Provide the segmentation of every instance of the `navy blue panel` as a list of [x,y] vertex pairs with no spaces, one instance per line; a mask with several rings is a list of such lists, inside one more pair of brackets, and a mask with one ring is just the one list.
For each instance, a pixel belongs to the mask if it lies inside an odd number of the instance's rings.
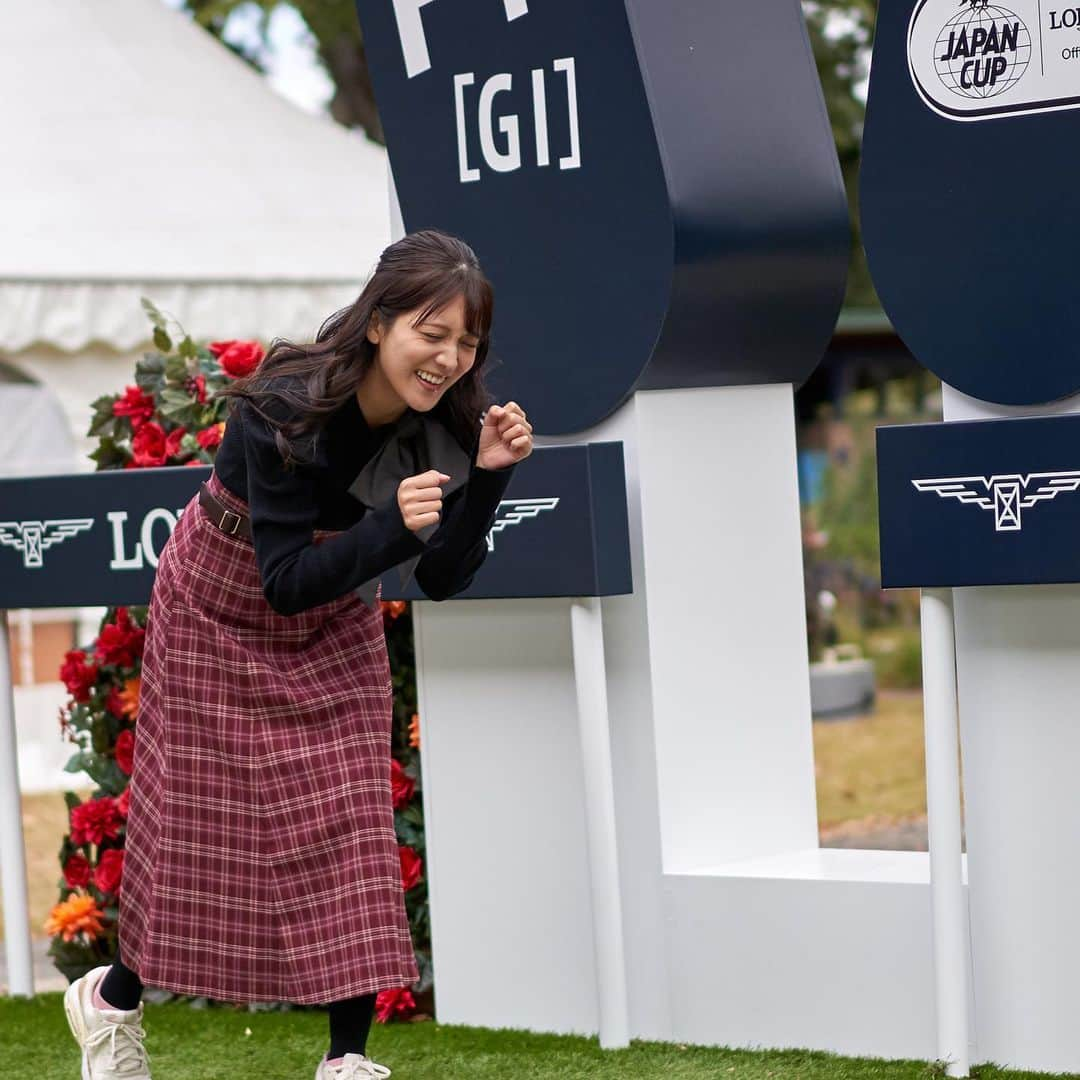
[[622,442],[608,442],[589,444],[589,479],[593,512],[594,551],[606,553],[604,558],[596,560],[597,595],[625,594],[632,592],[631,561],[625,487],[625,468]]
[[1080,415],[888,427],[878,429],[877,443],[882,582],[885,588],[1080,582]]
[[[1026,0],[1005,0],[1001,5],[958,5],[955,0],[881,0],[873,53],[860,180],[860,204],[864,240],[874,284],[893,325],[915,356],[948,383],[979,399],[1014,404],[1048,402],[1080,389],[1080,306],[1075,301],[1074,269],[1080,242],[1080,215],[1075,210],[1076,177],[1080,168],[1079,113],[1072,108],[1035,114],[1022,111],[1045,104],[1052,87],[1080,89],[1080,35],[1059,25],[1062,6]],[[979,99],[952,79],[965,79],[963,58],[944,60],[961,48],[961,23],[1018,30],[1018,42],[999,37],[999,50],[986,56],[1007,65],[1002,79]],[[908,32],[928,26],[926,40],[913,35],[913,62],[920,67],[919,86],[909,69]]]
[[765,6],[754,0],[676,0],[660,5],[613,0],[494,0],[468,4],[452,0],[356,0],[406,229],[436,226],[462,236],[474,247],[496,287],[493,388],[499,397],[523,401],[538,434],[577,432],[596,425],[636,388],[801,381],[819,361],[839,308],[848,260],[847,210],[835,151],[798,3]]
[[[157,558],[180,512],[212,470],[193,467],[108,471],[64,476],[0,479],[0,608],[148,603]],[[516,468],[490,536],[488,556],[465,597],[531,597],[608,595],[632,591],[622,444],[538,448]],[[401,598],[396,570],[384,576],[384,597]],[[414,586],[405,597],[423,598]]]
[[[41,477],[0,479],[0,608],[127,604],[143,604],[149,601],[157,558],[180,512],[212,471],[210,467],[169,467]],[[37,535],[43,535],[46,544],[38,545]]]
[[[469,599],[508,597],[565,597],[607,595],[632,592],[625,485],[621,442],[539,448],[517,470],[507,489],[489,538],[489,554],[471,586],[456,598]],[[387,599],[424,599],[415,582],[402,591],[395,572],[383,577],[383,596]]]
[[850,254],[849,210],[813,55],[798,3],[763,3],[759,0],[681,0],[677,3],[629,0],[635,39],[649,92],[667,178],[676,238],[674,279],[668,313],[657,349],[637,389],[789,382],[800,385],[817,366],[829,342],[842,303]]

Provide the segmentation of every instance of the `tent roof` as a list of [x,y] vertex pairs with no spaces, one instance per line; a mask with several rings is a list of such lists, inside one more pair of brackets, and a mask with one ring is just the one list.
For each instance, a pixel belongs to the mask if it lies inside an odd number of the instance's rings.
[[[153,295],[155,286],[197,288],[222,283],[270,290],[363,281],[391,236],[386,153],[361,134],[305,112],[276,94],[259,74],[184,15],[155,0],[35,0],[8,9],[0,55],[0,136],[7,151],[0,177],[0,286],[16,282],[24,291],[37,285],[138,284]],[[18,345],[0,322],[0,345]]]

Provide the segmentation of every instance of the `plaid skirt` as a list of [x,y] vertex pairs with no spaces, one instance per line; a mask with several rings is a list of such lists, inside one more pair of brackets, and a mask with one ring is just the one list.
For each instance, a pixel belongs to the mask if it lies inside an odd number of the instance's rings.
[[[405,907],[392,807],[390,763],[392,692],[381,610],[351,594],[292,616],[278,615],[265,599],[251,541],[223,533],[208,519],[195,496],[190,500],[161,552],[148,611],[118,927],[121,958],[149,986],[231,1002],[276,1001],[318,1004],[413,983],[418,977]],[[248,511],[213,473],[209,488],[230,510]],[[321,529],[314,542],[334,534]]]

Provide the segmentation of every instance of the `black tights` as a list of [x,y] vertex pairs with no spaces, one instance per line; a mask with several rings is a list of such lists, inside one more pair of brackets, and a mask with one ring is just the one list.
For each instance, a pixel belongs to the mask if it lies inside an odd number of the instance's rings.
[[[333,1059],[348,1053],[364,1053],[373,1016],[376,993],[371,993],[331,1003],[327,1006],[329,1016],[330,1048],[327,1057]],[[137,973],[123,964],[118,951],[116,959],[100,984],[101,995],[107,1003],[118,1009],[136,1009],[141,999],[143,985]]]

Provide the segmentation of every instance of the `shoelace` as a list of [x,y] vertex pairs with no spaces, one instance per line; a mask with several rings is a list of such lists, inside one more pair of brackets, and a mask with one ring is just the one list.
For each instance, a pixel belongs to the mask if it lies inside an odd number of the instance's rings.
[[86,1041],[88,1045],[95,1047],[107,1041],[111,1043],[110,1050],[110,1063],[122,1076],[125,1072],[133,1076],[140,1070],[149,1073],[149,1056],[142,1043],[146,1033],[140,1025],[134,1022],[124,1023],[105,1021],[103,1025],[89,1035]]
[[391,1076],[391,1070],[363,1056],[359,1061],[351,1062],[341,1066],[337,1066],[333,1074],[335,1080],[368,1080],[373,1077],[377,1080]]

